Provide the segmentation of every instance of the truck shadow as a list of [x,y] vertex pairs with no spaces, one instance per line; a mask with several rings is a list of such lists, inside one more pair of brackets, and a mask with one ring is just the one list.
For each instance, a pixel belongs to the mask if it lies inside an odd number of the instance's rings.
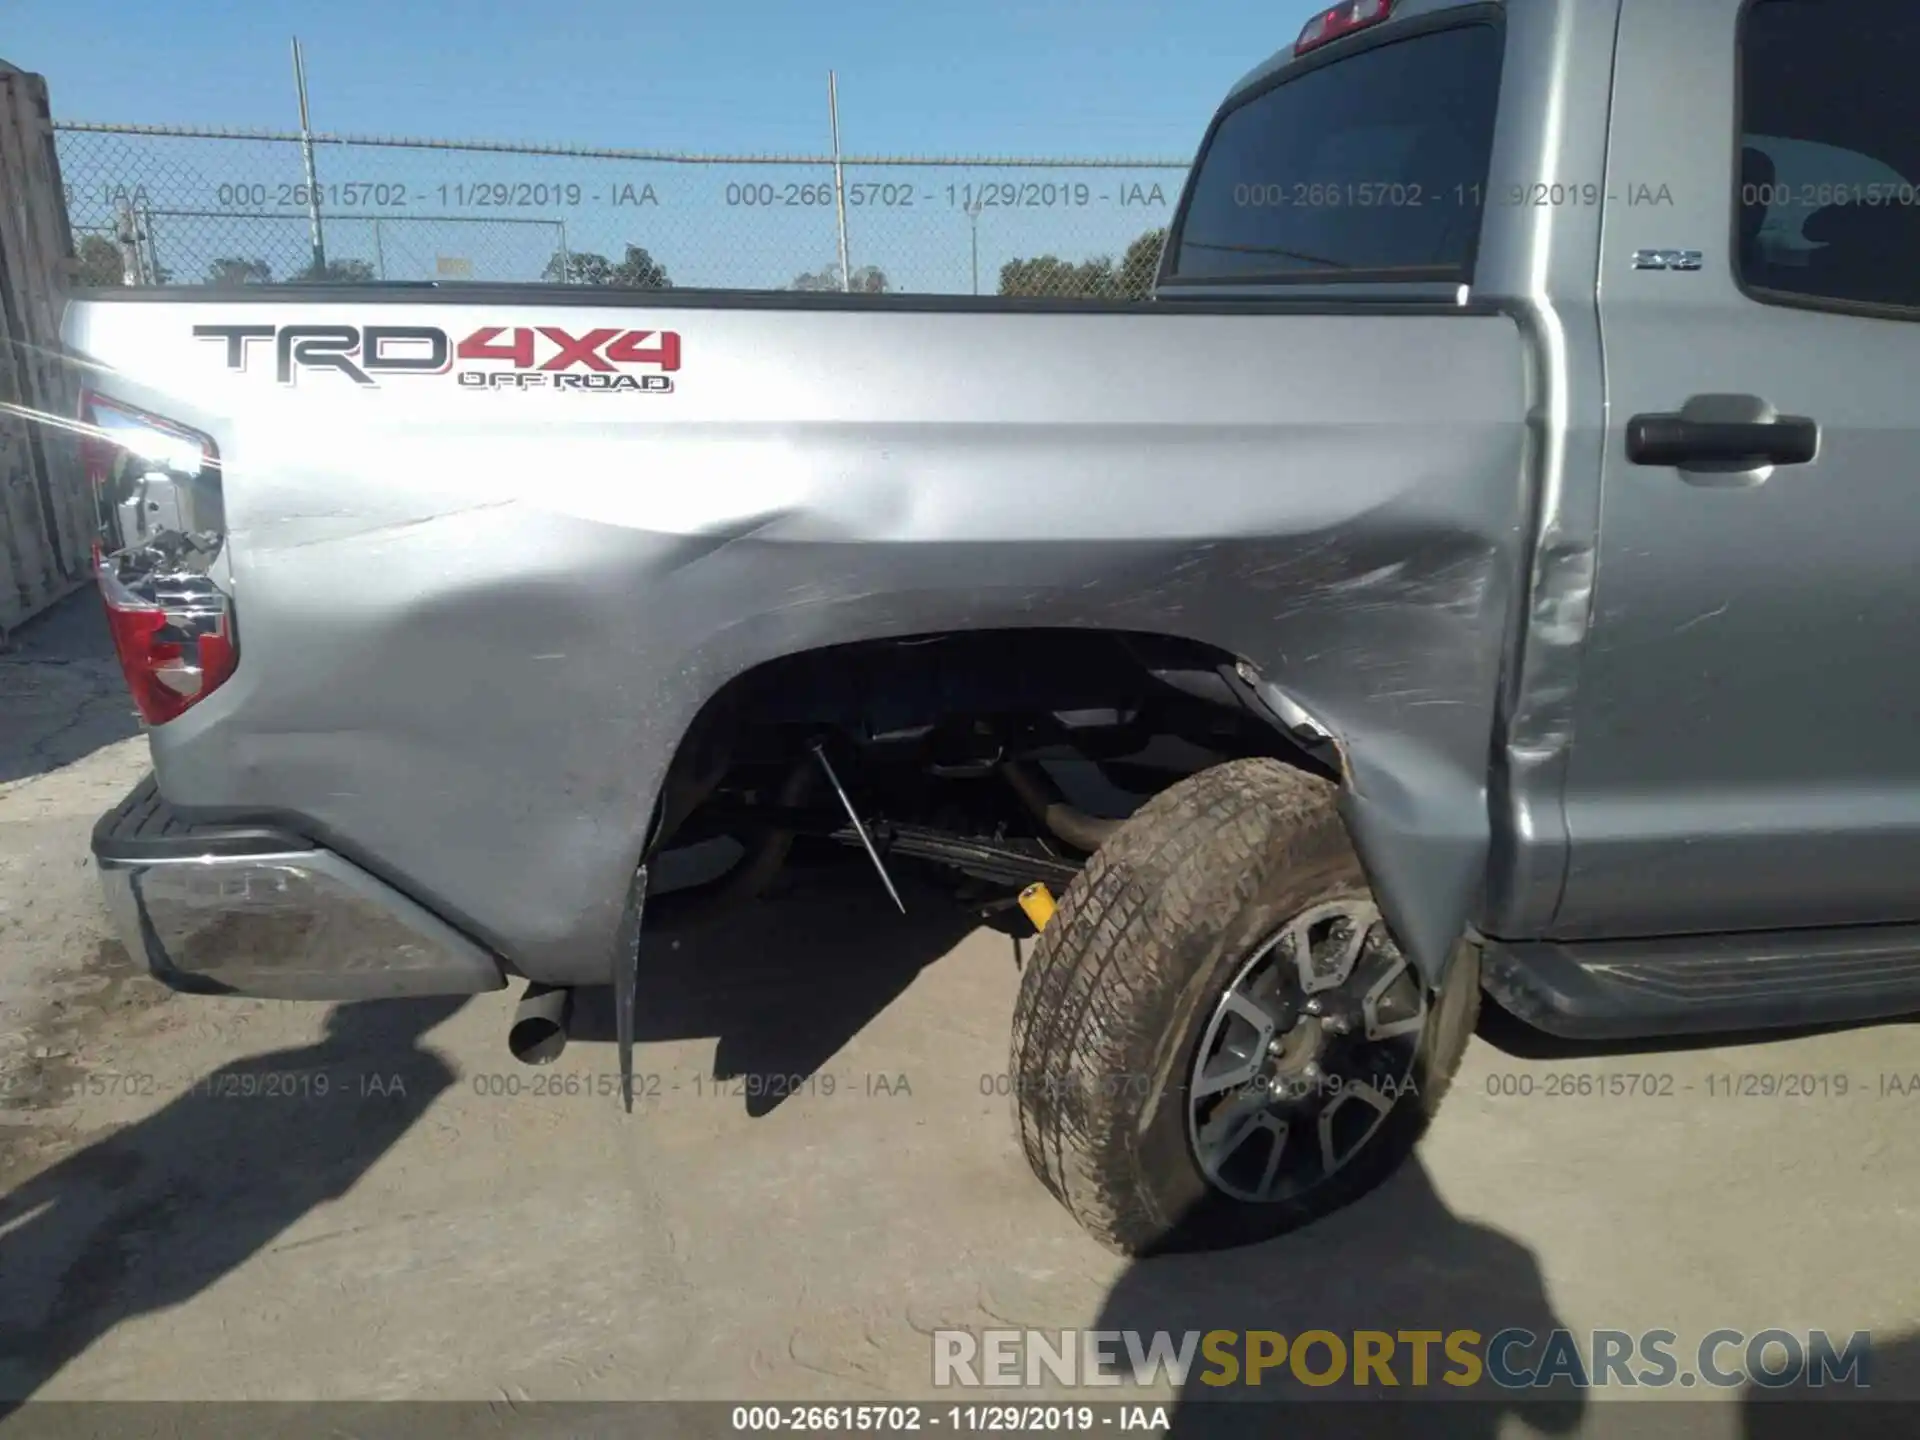
[[405,1134],[456,1076],[420,1039],[465,1002],[457,998],[339,1005],[330,1013],[319,1042],[235,1061],[202,1078],[147,1118],[110,1132],[0,1198],[0,1418],[41,1389],[65,1365],[122,1321],[165,1310],[191,1299],[264,1250],[312,1209],[345,1193]]
[[[1104,1301],[1096,1328],[1138,1332],[1142,1347],[1163,1330],[1178,1344],[1183,1332],[1238,1331],[1231,1353],[1245,1361],[1247,1331],[1276,1331],[1291,1343],[1308,1331],[1332,1332],[1350,1349],[1355,1331],[1476,1331],[1482,1340],[1516,1326],[1541,1338],[1560,1326],[1533,1253],[1517,1240],[1451,1212],[1417,1156],[1371,1194],[1303,1230],[1257,1246],[1214,1253],[1163,1256],[1136,1262],[1120,1277]],[[1483,1381],[1466,1388],[1440,1382],[1447,1373],[1463,1373],[1438,1343],[1431,1345],[1427,1386],[1414,1387],[1411,1352],[1396,1340],[1391,1362],[1398,1388],[1354,1385],[1350,1352],[1338,1384],[1309,1386],[1296,1378],[1286,1360],[1249,1385],[1243,1369],[1231,1375],[1199,1353],[1170,1414],[1169,1434],[1182,1440],[1406,1434],[1450,1440],[1514,1433],[1509,1422],[1516,1416],[1534,1433],[1560,1435],[1577,1430],[1587,1407],[1573,1386],[1557,1383],[1521,1399]],[[1309,1348],[1308,1375],[1328,1372],[1332,1353],[1319,1341]],[[1538,1359],[1539,1347],[1522,1345],[1513,1354]],[[1117,1391],[1088,1392],[1089,1398],[1112,1399]]]
[[1816,1388],[1804,1378],[1791,1385],[1771,1388],[1749,1384],[1742,1396],[1740,1440],[1797,1440],[1814,1432],[1829,1440],[1910,1440],[1920,1428],[1920,1335],[1911,1333],[1885,1344],[1873,1344],[1862,1387],[1824,1383]]
[[[636,1005],[636,1038],[640,1043],[715,1036],[712,1080],[739,1083],[747,1114],[757,1117],[770,1113],[908,989],[918,975],[983,924],[979,906],[961,903],[952,891],[901,865],[894,870],[908,914],[896,911],[862,857],[807,866],[783,892],[748,904],[708,927],[675,934],[649,933],[643,938]],[[610,1046],[616,1038],[611,989],[600,987],[578,992],[571,1032],[573,1040]],[[1006,940],[1012,965],[1014,940]]]
[[21,780],[66,766],[101,748],[139,734],[140,726],[114,651],[99,593],[90,585],[47,608],[0,643],[0,783]]

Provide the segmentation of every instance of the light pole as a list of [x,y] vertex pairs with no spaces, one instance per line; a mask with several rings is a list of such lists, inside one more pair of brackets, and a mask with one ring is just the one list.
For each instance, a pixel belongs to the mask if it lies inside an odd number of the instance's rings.
[[978,296],[979,292],[978,259],[978,223],[981,207],[980,197],[976,197],[964,208],[970,223],[970,247],[972,290],[973,295]]
[[838,254],[841,290],[846,293],[850,288],[846,210],[837,111],[837,79],[834,71],[829,70],[829,105],[838,237]]

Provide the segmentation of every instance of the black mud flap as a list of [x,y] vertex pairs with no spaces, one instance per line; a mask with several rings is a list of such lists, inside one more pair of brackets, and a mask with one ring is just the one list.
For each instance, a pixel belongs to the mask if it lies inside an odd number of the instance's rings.
[[636,871],[630,888],[616,942],[612,968],[617,1049],[624,1109],[630,1114],[633,1108],[635,1013],[641,935],[648,880],[647,868],[642,864]]

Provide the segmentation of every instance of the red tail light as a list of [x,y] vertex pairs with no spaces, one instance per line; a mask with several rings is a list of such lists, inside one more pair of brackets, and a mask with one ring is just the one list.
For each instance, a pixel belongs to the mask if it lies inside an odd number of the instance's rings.
[[219,582],[225,526],[218,451],[211,439],[192,429],[89,391],[82,396],[83,452],[95,499],[98,530],[94,544],[96,568],[115,646],[132,695],[144,719],[156,726],[176,717],[232,676],[238,659],[230,598]]
[[1341,4],[1335,5],[1309,19],[1295,44],[1294,53],[1299,56],[1351,33],[1385,21],[1390,16],[1394,0],[1347,0]]
[[176,717],[232,676],[238,659],[226,597],[209,585],[214,597],[180,594],[149,599],[111,574],[111,556],[99,573],[112,636],[127,683],[140,713],[149,724],[158,725]]

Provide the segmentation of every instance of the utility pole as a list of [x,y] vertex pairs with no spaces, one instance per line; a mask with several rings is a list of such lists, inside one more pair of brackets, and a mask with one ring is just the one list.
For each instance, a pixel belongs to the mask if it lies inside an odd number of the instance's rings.
[[837,80],[834,72],[829,70],[829,99],[830,125],[838,232],[838,255],[842,291],[846,293],[850,288],[846,210],[837,111]]
[[325,278],[326,264],[314,150],[311,135],[308,96],[302,51],[298,37],[292,39],[292,52],[298,99],[300,130],[310,225],[311,257],[313,279]]

